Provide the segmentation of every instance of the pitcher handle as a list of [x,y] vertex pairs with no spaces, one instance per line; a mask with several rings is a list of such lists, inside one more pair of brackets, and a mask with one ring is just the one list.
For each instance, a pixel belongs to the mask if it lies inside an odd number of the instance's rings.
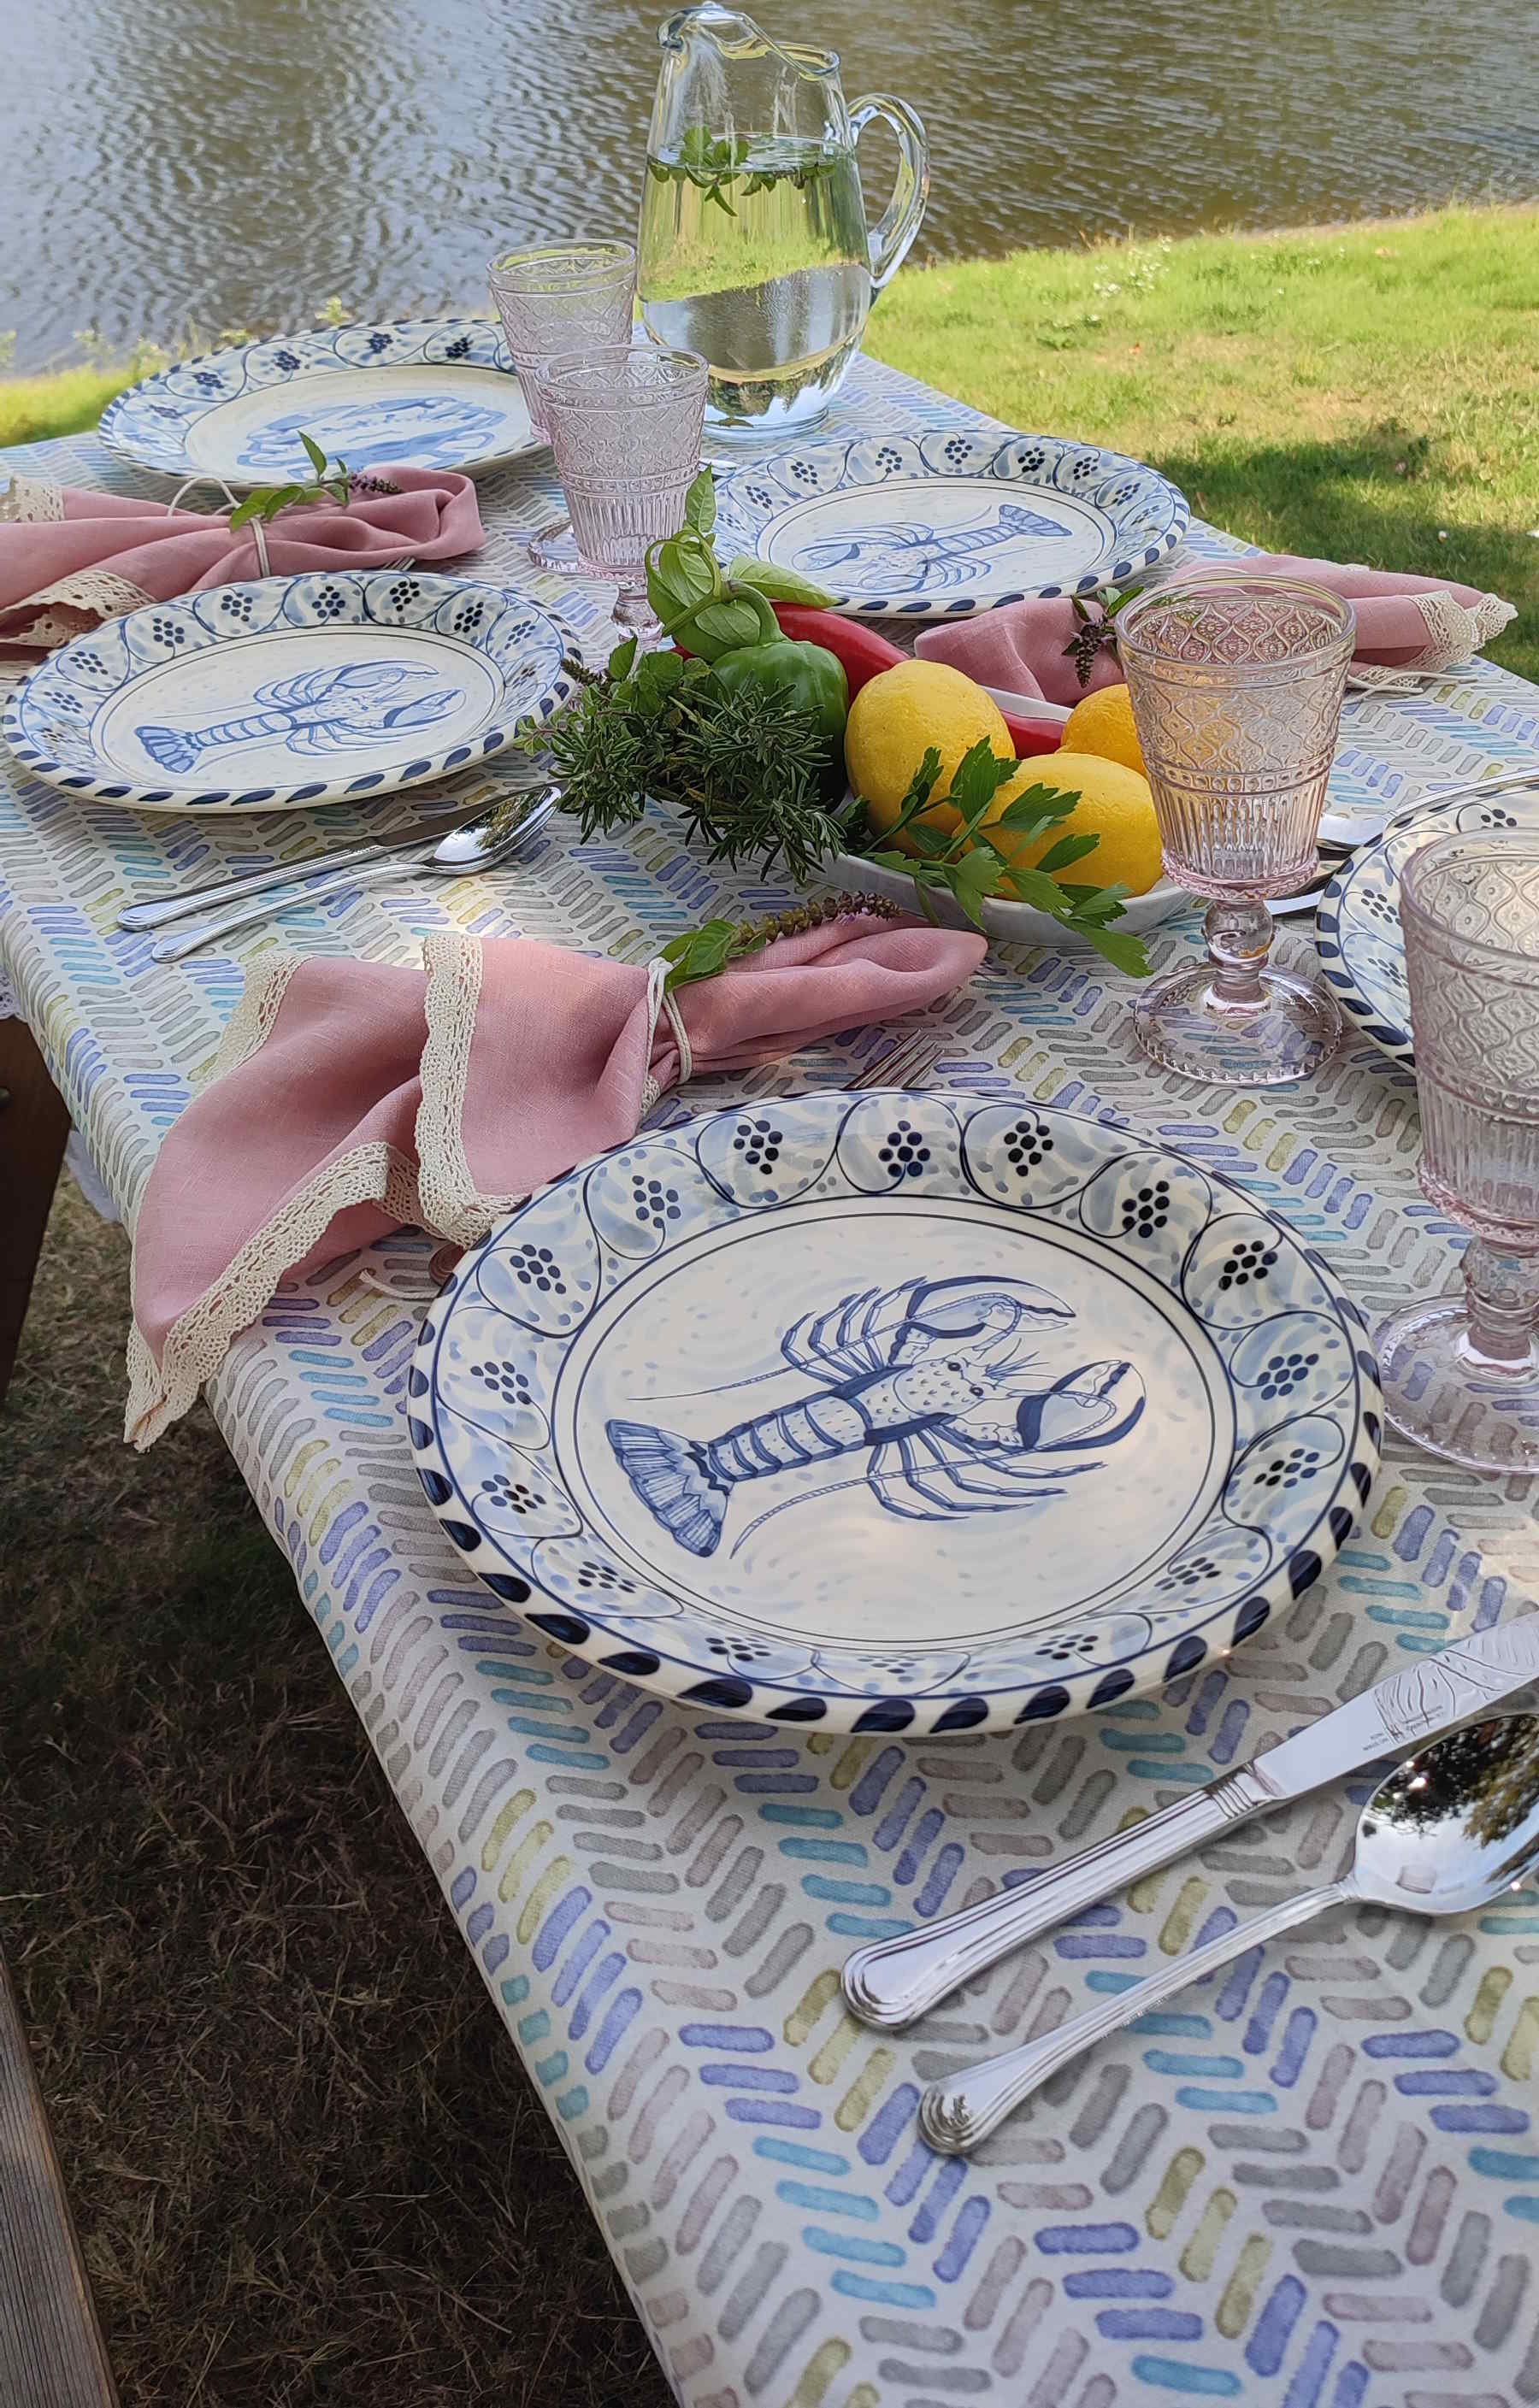
[[918,114],[905,103],[890,95],[878,93],[863,96],[851,109],[851,126],[856,143],[867,126],[879,118],[893,130],[899,150],[899,171],[889,204],[870,236],[870,272],[873,292],[882,290],[899,266],[919,229],[928,196],[929,176],[928,138]]

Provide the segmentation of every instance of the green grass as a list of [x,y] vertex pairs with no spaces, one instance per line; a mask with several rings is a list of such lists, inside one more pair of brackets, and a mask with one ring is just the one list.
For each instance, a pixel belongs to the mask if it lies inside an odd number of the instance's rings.
[[121,370],[84,366],[32,378],[0,380],[0,446],[10,446],[66,435],[94,424],[108,402],[132,380]]
[[901,275],[878,305],[867,339],[870,351],[1015,425],[1094,437],[1152,461],[1182,485],[1201,517],[1268,547],[1442,575],[1506,595],[1521,614],[1489,656],[1539,680],[1539,209],[1515,208],[1446,210],[1409,220],[1266,236],[1099,245],[1078,252],[1040,251]]
[[[867,338],[870,351],[1014,424],[1092,437],[1152,461],[1179,481],[1202,517],[1267,546],[1443,575],[1507,595],[1522,613],[1490,656],[1539,680],[1539,208],[1450,208],[1417,218],[1274,235],[1131,242],[904,272],[879,303]],[[50,378],[0,382],[0,444],[32,439],[85,426],[128,377],[92,365]]]

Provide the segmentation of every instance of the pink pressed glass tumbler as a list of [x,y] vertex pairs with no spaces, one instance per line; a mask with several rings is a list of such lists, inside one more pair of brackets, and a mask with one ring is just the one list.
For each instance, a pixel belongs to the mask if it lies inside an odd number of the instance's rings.
[[1284,968],[1269,960],[1273,926],[1264,900],[1299,891],[1316,866],[1316,834],[1334,751],[1355,630],[1351,606],[1320,587],[1237,572],[1215,571],[1155,587],[1129,603],[1115,619],[1117,643],[1153,794],[1167,870],[1186,889],[1211,898],[1204,926],[1209,959],[1151,982],[1135,1004],[1136,1031],[1145,1050],[1162,1066],[1210,1082],[1244,1086],[1278,1084],[1309,1075],[1330,1054],[1343,1032],[1338,1008],[1318,968]]
[[1539,1469],[1539,837],[1486,830],[1446,836],[1416,851],[1402,874],[1400,899],[1423,1143],[1418,1177],[1429,1199],[1472,1233],[1459,1290],[1406,1306],[1377,1333],[1387,1412],[1391,1424],[1432,1453],[1474,1468],[1517,1472]]
[[692,352],[626,344],[568,354],[548,362],[539,374],[539,390],[580,558],[586,572],[618,584],[617,620],[641,631],[657,624],[646,599],[646,554],[653,542],[676,534],[683,523],[685,495],[699,466],[708,372],[705,361]]

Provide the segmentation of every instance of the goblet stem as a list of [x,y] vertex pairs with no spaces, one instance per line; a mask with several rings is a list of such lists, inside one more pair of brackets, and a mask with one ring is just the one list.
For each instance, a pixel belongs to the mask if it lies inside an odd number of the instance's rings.
[[660,622],[652,606],[643,581],[640,585],[621,583],[612,615],[619,624],[637,634],[640,638],[639,650],[648,649],[660,631]]
[[1470,1360],[1500,1369],[1530,1369],[1535,1362],[1535,1331],[1539,1325],[1539,1257],[1499,1250],[1477,1239],[1469,1246],[1462,1264],[1469,1320],[1464,1348]]
[[1215,996],[1224,1005],[1242,1009],[1247,1006],[1262,1007],[1266,1000],[1261,976],[1272,945],[1274,924],[1271,915],[1259,901],[1233,898],[1214,901],[1204,918],[1204,937],[1216,974],[1212,984]]

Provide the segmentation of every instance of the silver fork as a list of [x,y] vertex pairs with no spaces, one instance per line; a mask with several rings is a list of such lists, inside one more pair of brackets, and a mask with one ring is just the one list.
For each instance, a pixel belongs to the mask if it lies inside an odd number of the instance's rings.
[[[928,1076],[942,1050],[942,1039],[923,1027],[908,1032],[856,1068],[838,1091],[852,1093],[881,1086],[917,1086]],[[676,1091],[664,1099],[643,1122],[642,1125],[655,1130],[676,1125],[704,1107],[688,1103]],[[730,1109],[733,1102],[746,1102],[773,1094],[786,1065],[783,1062],[766,1066],[741,1093],[720,1108]]]
[[302,884],[334,871],[352,868],[433,842],[457,824],[467,823],[506,794],[537,790],[552,783],[547,771],[482,774],[467,782],[457,781],[453,794],[438,799],[424,796],[421,814],[415,821],[394,825],[353,846],[315,850],[258,870],[223,875],[152,899],[128,904],[119,915],[118,927],[134,933],[155,929],[201,911],[209,904],[233,902],[288,884]]

